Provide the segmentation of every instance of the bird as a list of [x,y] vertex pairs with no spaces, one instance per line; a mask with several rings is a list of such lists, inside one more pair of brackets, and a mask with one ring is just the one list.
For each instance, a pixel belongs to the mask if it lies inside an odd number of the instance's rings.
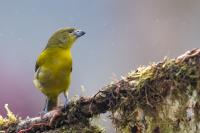
[[77,39],[85,34],[85,32],[84,31],[69,27],[65,27],[56,31],[49,39],[46,46],[37,59],[35,67],[35,72],[33,82],[33,83],[37,89],[38,88],[46,97],[45,107],[44,107],[43,111],[46,112],[53,110],[57,105],[58,100],[58,96],[62,93],[63,93],[65,98],[65,102],[64,107],[66,107],[68,103],[68,92],[71,80],[72,66],[72,58],[71,49],[74,43]]

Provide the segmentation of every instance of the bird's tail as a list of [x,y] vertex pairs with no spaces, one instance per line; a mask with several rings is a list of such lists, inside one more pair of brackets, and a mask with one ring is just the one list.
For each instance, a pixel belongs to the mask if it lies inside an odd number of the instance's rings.
[[57,98],[48,98],[47,97],[46,102],[44,110],[46,112],[53,110],[57,105],[57,99],[59,98],[55,97]]

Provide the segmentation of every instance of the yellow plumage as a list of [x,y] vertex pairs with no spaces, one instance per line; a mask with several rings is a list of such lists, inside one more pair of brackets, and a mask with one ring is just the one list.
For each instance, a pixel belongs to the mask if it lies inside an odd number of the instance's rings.
[[70,84],[72,67],[72,58],[70,50],[75,40],[79,37],[85,34],[83,31],[76,30],[73,28],[66,28],[59,30],[53,34],[48,43],[46,47],[37,59],[35,71],[35,77],[33,81],[35,86],[44,94],[47,96],[47,99],[45,107],[45,111],[48,111],[53,109],[57,104],[57,99],[59,95],[59,94],[63,92],[66,97],[66,102],[67,100],[67,92]]

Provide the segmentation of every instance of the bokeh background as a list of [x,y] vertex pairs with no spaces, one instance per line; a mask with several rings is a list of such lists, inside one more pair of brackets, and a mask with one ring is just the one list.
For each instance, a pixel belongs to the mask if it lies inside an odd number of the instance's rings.
[[[84,30],[87,34],[78,40],[72,49],[73,57],[73,68],[71,88],[69,94],[70,97],[77,95],[91,96],[103,86],[109,83],[116,78],[120,79],[120,75],[125,75],[130,71],[141,65],[146,65],[152,62],[160,61],[166,56],[173,58],[188,50],[200,46],[200,0],[59,0],[55,1],[51,0],[20,0],[16,1],[6,0],[0,1],[0,114],[5,115],[4,104],[8,103],[12,111],[22,117],[29,116],[37,116],[42,109],[44,104],[44,96],[34,86],[32,82],[34,73],[34,69],[36,58],[45,46],[51,34],[59,28],[69,26],[78,28]],[[103,120],[102,124],[107,126],[107,132],[115,132],[108,126],[109,120]]]

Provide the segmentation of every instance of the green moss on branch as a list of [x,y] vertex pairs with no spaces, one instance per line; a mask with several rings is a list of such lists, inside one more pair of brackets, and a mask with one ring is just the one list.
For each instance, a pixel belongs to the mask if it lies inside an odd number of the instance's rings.
[[88,132],[104,132],[99,128],[91,124],[92,118],[102,113],[109,111],[111,112],[110,117],[118,131],[128,133],[140,133],[144,132],[150,133],[154,132],[156,133],[163,132],[161,133],[184,132],[198,132],[200,129],[200,99],[200,49],[194,49],[175,59],[166,59],[162,62],[145,67],[141,67],[130,73],[120,81],[108,85],[104,87],[96,94],[92,97],[83,97],[70,103],[67,110],[63,110],[63,106],[48,113],[43,117],[31,118],[28,120],[24,120],[11,126],[6,130],[9,132],[14,132],[25,131],[30,133],[38,131],[45,132],[51,132],[52,130],[60,132],[77,132],[81,131]]

